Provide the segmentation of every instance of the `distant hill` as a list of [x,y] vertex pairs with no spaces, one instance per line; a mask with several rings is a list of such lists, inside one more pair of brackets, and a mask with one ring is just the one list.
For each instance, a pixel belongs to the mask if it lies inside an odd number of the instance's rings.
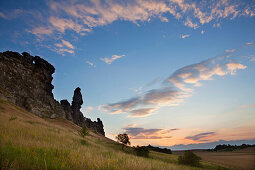
[[222,145],[218,145],[213,149],[208,149],[208,151],[213,151],[218,152],[222,151],[226,152],[227,151],[234,151],[248,148],[255,147],[255,144],[253,145],[244,144],[240,145],[233,145],[227,144],[229,145],[223,144]]
[[247,144],[251,145],[255,144],[255,139],[250,139],[252,140],[237,140],[229,141],[221,140],[213,142],[205,143],[192,144],[182,145],[184,144],[169,146],[159,146],[163,148],[164,147],[168,148],[172,150],[183,150],[200,149],[212,149],[216,147],[218,145],[227,144],[234,145],[238,145]]

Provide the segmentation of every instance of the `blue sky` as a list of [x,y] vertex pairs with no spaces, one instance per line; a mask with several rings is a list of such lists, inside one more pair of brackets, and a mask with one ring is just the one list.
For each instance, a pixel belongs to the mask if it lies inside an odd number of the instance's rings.
[[152,0],[106,1],[93,0],[85,1],[74,0],[57,2],[48,0],[34,1],[29,0],[23,1],[0,1],[0,47],[1,51],[9,50],[21,52],[26,51],[33,55],[39,55],[54,65],[56,69],[53,82],[55,88],[53,92],[56,100],[67,99],[71,101],[74,89],[78,86],[82,89],[84,104],[82,109],[85,116],[94,119],[99,117],[103,120],[107,136],[113,138],[117,133],[124,132],[129,133],[133,145],[142,145],[149,144],[167,146],[185,144],[214,142],[220,140],[247,140],[254,139],[255,121],[255,94],[254,90],[255,56],[255,2],[251,0],[235,1],[220,0],[216,1],[187,1],[183,0],[157,1]]

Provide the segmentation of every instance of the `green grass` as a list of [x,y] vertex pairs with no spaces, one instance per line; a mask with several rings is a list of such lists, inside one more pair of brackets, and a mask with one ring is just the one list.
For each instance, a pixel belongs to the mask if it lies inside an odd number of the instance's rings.
[[9,121],[16,120],[18,118],[16,117],[11,117],[10,116]]
[[[121,144],[119,144],[94,133],[90,132],[90,135],[83,137],[78,134],[79,127],[73,126],[69,121],[61,122],[62,124],[56,125],[56,123],[48,122],[29,113],[25,114],[11,105],[6,105],[6,103],[0,103],[0,107],[2,105],[9,110],[6,112],[0,112],[0,166],[4,169],[137,169],[141,170],[146,169],[199,169],[194,167],[179,165],[177,161],[179,156],[155,152],[150,152],[148,158],[136,156],[133,147],[125,147],[123,152]],[[218,166],[206,162],[202,162],[202,169],[217,169]],[[9,119],[16,117],[15,123]]]
[[86,140],[82,139],[80,141],[81,145],[88,145],[88,142]]
[[10,169],[14,168],[21,169],[69,169],[71,168],[69,160],[69,153],[65,151],[58,149],[54,148],[34,147],[26,147],[16,146],[9,143],[1,147],[0,157],[1,163],[1,167],[4,169]]

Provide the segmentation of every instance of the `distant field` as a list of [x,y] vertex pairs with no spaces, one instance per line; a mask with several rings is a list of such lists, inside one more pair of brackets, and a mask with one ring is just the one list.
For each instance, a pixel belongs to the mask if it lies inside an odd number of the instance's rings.
[[[199,150],[194,150],[193,152],[199,156],[204,160],[210,162],[220,164],[226,166],[230,168],[237,169],[251,170],[255,170],[255,147],[251,147],[253,148],[248,148],[236,151],[230,152],[210,152]],[[182,155],[183,153],[183,151],[175,151],[174,154],[178,155]]]

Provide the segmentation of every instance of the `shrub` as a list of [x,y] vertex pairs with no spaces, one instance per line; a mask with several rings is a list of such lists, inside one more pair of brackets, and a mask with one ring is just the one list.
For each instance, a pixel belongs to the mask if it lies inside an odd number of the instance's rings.
[[85,136],[89,135],[89,131],[87,127],[85,126],[87,125],[83,125],[81,131],[80,129],[79,133],[81,137],[85,137]]
[[171,149],[163,148],[156,147],[152,146],[149,144],[147,147],[148,149],[153,151],[158,152],[169,154],[173,154],[172,153]]
[[185,151],[184,156],[179,156],[178,161],[179,164],[182,164],[194,166],[200,166],[200,162],[201,158],[193,153],[194,152],[189,151]]
[[138,147],[134,147],[135,152],[137,156],[148,157],[149,155],[149,149],[145,146],[136,146]]
[[80,139],[80,143],[83,145],[88,145],[87,141],[86,141],[82,139],[81,141]]
[[16,120],[18,118],[16,117],[13,117],[9,118],[9,121]]

